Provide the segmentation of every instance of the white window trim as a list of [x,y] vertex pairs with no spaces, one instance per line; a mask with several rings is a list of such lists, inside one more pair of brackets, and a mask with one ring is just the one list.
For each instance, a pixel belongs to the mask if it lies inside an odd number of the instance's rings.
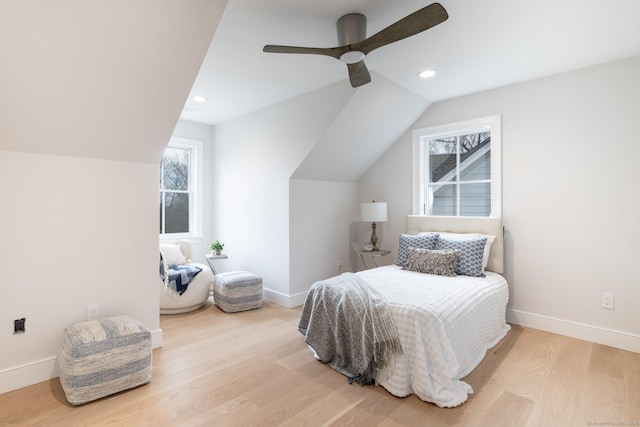
[[203,145],[203,141],[176,137],[172,137],[168,143],[167,147],[192,149],[194,155],[190,156],[190,164],[191,180],[190,184],[193,190],[194,197],[190,201],[189,211],[190,217],[189,221],[191,229],[189,233],[160,233],[160,241],[173,241],[179,239],[189,239],[199,243],[203,238],[203,214],[204,196],[203,185],[204,181],[203,166],[204,162]]
[[422,141],[426,138],[430,139],[464,133],[466,131],[485,127],[491,130],[491,217],[502,217],[502,172],[501,115],[498,114],[479,118],[442,125],[412,130],[412,159],[413,178],[412,193],[413,205],[412,210],[414,215],[426,215],[425,185],[426,181],[426,167],[422,167],[425,157],[425,145]]

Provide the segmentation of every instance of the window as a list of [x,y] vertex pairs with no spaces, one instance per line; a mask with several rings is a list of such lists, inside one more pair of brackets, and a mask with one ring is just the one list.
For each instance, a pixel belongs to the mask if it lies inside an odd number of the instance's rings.
[[414,155],[414,213],[423,215],[446,216],[474,216],[478,217],[501,216],[501,117],[497,115],[484,118],[424,129],[415,130],[413,134]]
[[160,169],[160,190],[159,199],[160,221],[160,234],[177,237],[188,236],[192,237],[200,233],[202,217],[202,192],[200,188],[202,169],[201,165],[202,161],[202,142],[176,138],[172,138],[164,153]]

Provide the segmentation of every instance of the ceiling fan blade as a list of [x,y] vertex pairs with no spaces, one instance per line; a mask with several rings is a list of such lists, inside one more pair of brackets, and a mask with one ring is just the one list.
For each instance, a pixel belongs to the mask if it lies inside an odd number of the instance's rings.
[[313,54],[330,56],[339,59],[342,54],[349,50],[348,46],[329,48],[296,47],[296,46],[267,45],[266,45],[265,45],[262,52],[273,53],[279,53],[302,54]]
[[433,27],[443,22],[448,19],[448,14],[441,4],[437,3],[433,3],[407,16],[368,38],[352,45],[350,49],[360,51],[367,54],[375,49],[414,35]]
[[363,60],[359,61],[359,62],[351,64],[347,64],[349,75],[349,77],[352,87],[358,87],[368,83],[371,81],[371,78],[368,70]]

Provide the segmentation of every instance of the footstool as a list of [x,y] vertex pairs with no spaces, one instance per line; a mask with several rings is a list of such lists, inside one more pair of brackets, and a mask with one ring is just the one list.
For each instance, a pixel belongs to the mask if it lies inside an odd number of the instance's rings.
[[150,382],[152,369],[151,334],[147,328],[131,316],[118,316],[108,318],[77,323],[65,329],[58,351],[58,362],[60,380],[67,399],[73,405],[78,405],[145,384]]
[[262,278],[252,273],[245,271],[234,271],[217,274],[214,278],[214,301],[219,308],[226,312],[236,312],[254,309],[261,307],[263,298],[263,293]]

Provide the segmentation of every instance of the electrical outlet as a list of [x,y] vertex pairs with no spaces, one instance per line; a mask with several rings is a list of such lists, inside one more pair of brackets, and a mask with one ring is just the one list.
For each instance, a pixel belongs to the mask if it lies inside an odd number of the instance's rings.
[[606,292],[602,292],[601,295],[601,306],[602,308],[613,309],[614,307],[614,295],[611,293]]
[[337,271],[342,271],[342,262],[339,258],[339,260],[337,260]]
[[97,319],[98,315],[98,308],[99,308],[98,304],[90,304],[92,305],[88,305],[87,312],[87,320],[93,320]]
[[25,333],[25,328],[26,318],[23,318],[19,319],[15,319],[14,322],[14,334],[20,334]]

